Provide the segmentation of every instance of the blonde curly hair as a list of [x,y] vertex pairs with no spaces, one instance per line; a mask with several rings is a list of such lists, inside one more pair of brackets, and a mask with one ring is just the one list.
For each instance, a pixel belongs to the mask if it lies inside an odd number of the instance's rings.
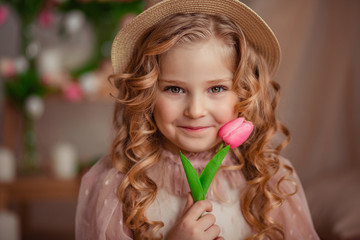
[[[254,131],[250,138],[240,147],[232,151],[238,160],[238,166],[222,167],[228,170],[237,171],[241,170],[246,178],[248,185],[241,197],[241,204],[242,214],[253,230],[254,234],[246,239],[284,239],[284,234],[280,225],[270,218],[269,213],[273,208],[280,206],[285,197],[292,194],[282,192],[279,185],[286,177],[292,174],[292,168],[279,162],[279,154],[289,141],[289,130],[276,119],[276,110],[279,98],[279,85],[272,80],[267,68],[267,64],[261,55],[257,54],[255,46],[250,46],[240,28],[226,17],[203,14],[176,14],[169,17],[145,33],[139,40],[136,45],[133,57],[126,69],[125,73],[110,76],[110,80],[119,91],[115,107],[113,120],[116,133],[112,147],[112,160],[114,167],[125,175],[119,189],[118,195],[123,204],[123,215],[127,227],[132,230],[135,239],[155,239],[155,235],[164,224],[158,221],[153,221],[145,216],[145,211],[154,201],[158,190],[155,182],[146,175],[146,171],[160,161],[161,147],[161,138],[153,117],[153,112],[158,85],[159,67],[159,57],[178,44],[214,38],[224,41],[231,51],[235,66],[233,85],[239,99],[236,109],[240,115],[254,123]],[[278,180],[276,186],[270,186],[269,181],[281,167],[288,169],[288,174]],[[272,139],[277,132],[282,133],[285,138],[281,143],[273,148]]]

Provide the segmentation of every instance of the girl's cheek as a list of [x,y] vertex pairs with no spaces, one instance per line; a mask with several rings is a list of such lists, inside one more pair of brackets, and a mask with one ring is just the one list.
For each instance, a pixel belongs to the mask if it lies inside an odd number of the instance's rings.
[[177,116],[176,111],[177,108],[176,103],[164,97],[159,97],[156,102],[154,112],[155,115],[159,117],[162,121],[168,122],[171,121]]
[[216,112],[217,122],[222,123],[226,123],[238,117],[238,113],[235,108],[235,107],[237,103],[237,97],[235,96],[230,96],[226,101],[222,101],[222,103],[214,104],[215,107],[214,110]]

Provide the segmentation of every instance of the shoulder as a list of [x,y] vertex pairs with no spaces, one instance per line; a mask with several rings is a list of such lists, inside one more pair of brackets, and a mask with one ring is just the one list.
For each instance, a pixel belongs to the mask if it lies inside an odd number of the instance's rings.
[[82,185],[86,184],[90,184],[93,187],[95,183],[100,185],[100,180],[105,180],[104,185],[108,185],[110,183],[105,184],[107,179],[108,180],[113,180],[114,177],[118,178],[122,178],[123,174],[113,167],[110,156],[106,156],[102,158],[82,177]]
[[279,156],[279,167],[277,171],[274,176],[270,179],[269,183],[276,192],[280,191],[280,193],[284,195],[285,201],[289,201],[293,200],[297,198],[301,199],[302,201],[306,201],[306,199],[300,179],[293,165],[290,160],[282,156]]
[[92,198],[96,197],[100,197],[99,194],[110,197],[114,197],[114,193],[116,195],[117,188],[122,180],[124,175],[112,166],[111,158],[109,156],[105,156],[96,163],[82,178],[81,182],[81,186],[79,194],[79,198],[83,195],[85,196],[89,196]]
[[282,156],[278,156],[279,160],[279,169],[271,180],[273,181],[271,182],[279,182],[277,181],[285,182],[283,181],[289,182],[293,182],[292,186],[294,183],[299,184],[301,185],[299,177],[291,161],[286,158]]
[[[124,226],[119,229],[119,224],[122,217],[122,205],[117,196],[118,187],[122,180],[124,175],[112,166],[111,159],[108,155],[101,159],[82,177],[78,200],[76,215],[76,239],[112,239],[107,235],[112,234],[118,237],[124,237],[120,239],[128,239],[123,230]],[[114,222],[118,223],[115,227]]]
[[279,157],[280,163],[280,168],[271,181],[275,188],[279,187],[280,191],[285,194],[284,200],[280,206],[271,211],[271,215],[276,221],[282,225],[286,239],[319,239],[315,231],[304,191],[300,180],[295,169],[289,160],[281,156]]

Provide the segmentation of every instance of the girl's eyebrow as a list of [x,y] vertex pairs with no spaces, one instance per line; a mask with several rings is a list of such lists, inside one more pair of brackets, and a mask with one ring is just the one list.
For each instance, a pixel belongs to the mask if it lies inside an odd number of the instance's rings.
[[159,79],[159,83],[160,82],[168,84],[172,84],[177,85],[184,84],[184,82],[176,80],[169,80],[163,79]]
[[207,81],[207,83],[214,84],[214,85],[228,82],[233,82],[233,79],[229,78],[226,78],[222,79],[216,79]]

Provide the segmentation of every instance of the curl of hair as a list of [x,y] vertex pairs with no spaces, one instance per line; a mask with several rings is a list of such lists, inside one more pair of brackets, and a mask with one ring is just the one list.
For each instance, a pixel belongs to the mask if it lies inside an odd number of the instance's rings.
[[[240,151],[236,152],[237,158],[242,160],[243,166],[242,170],[248,182],[248,186],[242,195],[241,202],[241,207],[244,217],[251,226],[256,229],[256,233],[247,239],[262,239],[266,238],[275,239],[284,239],[284,234],[281,226],[274,221],[269,215],[270,211],[282,204],[285,196],[291,195],[297,193],[284,193],[280,188],[280,183],[292,174],[292,168],[280,162],[279,157],[280,151],[286,146],[289,141],[290,135],[288,130],[281,122],[277,120],[276,111],[278,105],[280,85],[272,80],[267,68],[267,64],[261,55],[256,54],[255,50],[250,46],[244,46],[242,58],[234,80],[239,82],[237,83],[240,101],[237,106],[238,111],[247,119],[250,119],[254,125],[254,130],[251,136],[239,149]],[[285,168],[288,172],[287,176],[282,176],[277,182],[275,187],[268,183],[275,175],[281,167]],[[274,136],[278,131],[286,137],[283,141],[275,147],[271,147],[271,142]]]
[[[224,168],[228,170],[242,170],[249,185],[241,197],[241,209],[246,220],[254,230],[255,234],[247,239],[262,239],[266,237],[273,239],[284,239],[283,229],[269,217],[269,212],[280,205],[286,195],[291,195],[281,191],[279,185],[293,172],[290,166],[282,166],[278,156],[289,140],[289,133],[285,126],[278,121],[275,114],[279,98],[279,85],[270,78],[265,60],[254,51],[253,47],[248,45],[240,28],[226,17],[203,14],[177,14],[169,17],[145,33],[136,44],[134,55],[123,74],[111,75],[109,79],[119,91],[115,105],[113,122],[115,130],[115,135],[112,146],[112,160],[114,167],[125,175],[118,191],[118,197],[123,203],[123,214],[126,225],[134,234],[134,239],[156,239],[155,235],[163,225],[163,222],[149,220],[145,215],[145,211],[155,199],[157,192],[157,185],[147,176],[146,171],[160,161],[161,149],[161,139],[152,115],[156,99],[157,83],[159,72],[159,57],[176,45],[214,38],[223,41],[228,48],[231,57],[234,61],[234,89],[239,97],[239,102],[236,107],[240,115],[253,122],[254,126],[254,131],[250,138],[240,148],[232,150],[238,160],[239,166]],[[269,184],[269,180],[276,174],[280,167],[287,169],[290,173],[278,180],[275,188]],[[277,147],[271,147],[270,141],[277,132],[284,133],[285,139]]]

